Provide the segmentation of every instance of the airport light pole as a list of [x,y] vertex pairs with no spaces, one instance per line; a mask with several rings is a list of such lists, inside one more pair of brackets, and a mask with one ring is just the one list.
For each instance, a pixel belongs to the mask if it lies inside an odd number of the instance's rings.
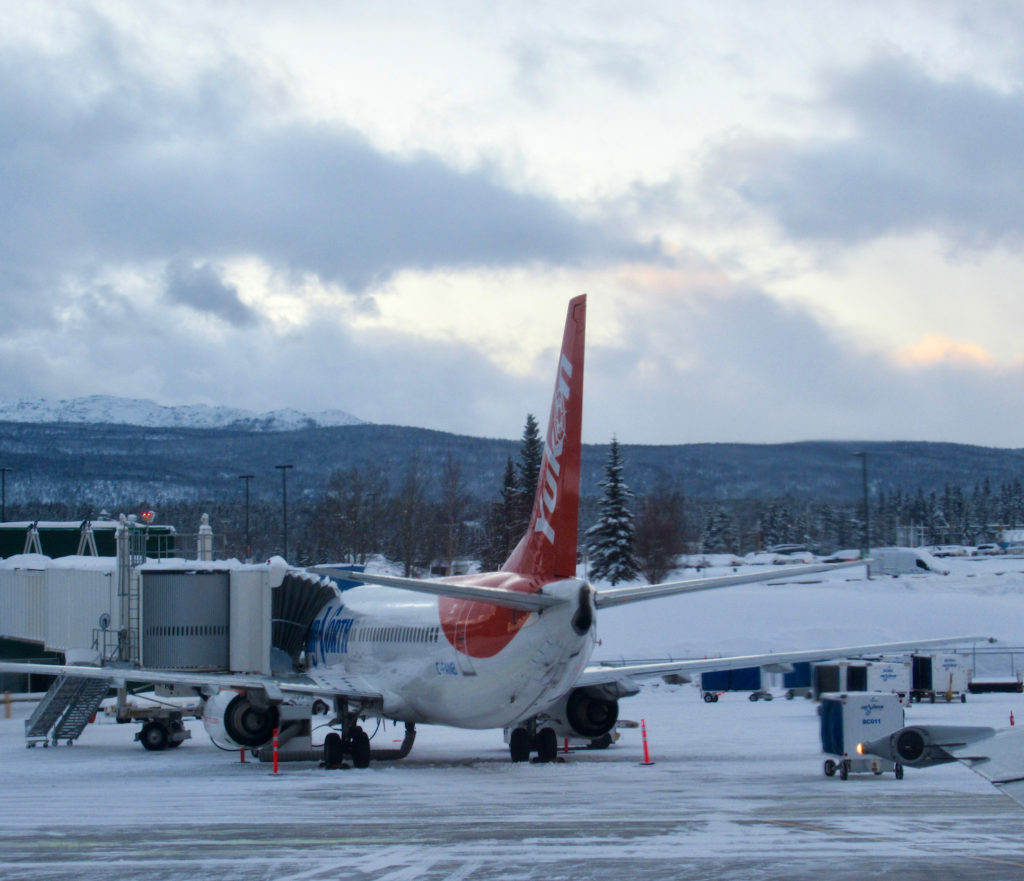
[[0,468],[0,522],[6,522],[6,474],[14,470],[10,467],[4,466]]
[[245,481],[245,543],[246,563],[251,562],[252,558],[250,531],[250,481],[256,476],[251,474],[244,474],[239,476],[240,479]]
[[862,488],[864,512],[862,543],[862,559],[868,559],[870,552],[870,519],[868,503],[868,492],[867,459],[866,452],[862,451],[858,451],[851,454],[861,459],[862,473]]
[[281,464],[274,467],[280,469],[282,474],[283,508],[283,555],[286,561],[288,556],[287,506],[287,471],[295,466],[291,464]]

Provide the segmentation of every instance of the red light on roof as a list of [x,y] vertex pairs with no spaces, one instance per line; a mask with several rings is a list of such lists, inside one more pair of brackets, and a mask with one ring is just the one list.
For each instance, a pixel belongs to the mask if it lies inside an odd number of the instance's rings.
[[155,515],[153,511],[143,511],[140,516],[143,521],[147,524],[151,523]]

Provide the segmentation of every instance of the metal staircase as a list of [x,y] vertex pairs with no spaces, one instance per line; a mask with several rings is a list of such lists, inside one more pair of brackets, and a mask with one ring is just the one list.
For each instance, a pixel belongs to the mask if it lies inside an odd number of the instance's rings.
[[56,745],[60,741],[66,741],[69,745],[79,737],[111,687],[112,680],[77,677],[61,675],[54,682],[25,724],[26,745],[31,748],[41,743],[44,747],[50,744]]

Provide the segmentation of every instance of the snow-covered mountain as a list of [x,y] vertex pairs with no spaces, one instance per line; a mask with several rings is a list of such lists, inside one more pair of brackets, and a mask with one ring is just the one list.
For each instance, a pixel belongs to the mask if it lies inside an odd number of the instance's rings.
[[258,431],[284,431],[305,428],[362,424],[363,420],[343,411],[331,410],[315,413],[305,413],[292,409],[284,409],[261,413],[235,408],[204,405],[164,406],[150,400],[94,395],[70,400],[37,399],[0,402],[0,421],[42,423],[119,424],[149,427],[209,428],[231,428]]

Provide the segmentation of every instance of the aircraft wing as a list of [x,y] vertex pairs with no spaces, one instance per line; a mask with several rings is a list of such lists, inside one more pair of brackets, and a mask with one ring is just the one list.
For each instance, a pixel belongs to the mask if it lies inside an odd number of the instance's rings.
[[364,701],[380,700],[381,695],[366,688],[356,681],[346,679],[340,680],[340,687],[324,687],[307,678],[276,678],[253,674],[209,673],[122,667],[100,667],[84,665],[59,665],[13,662],[0,662],[0,673],[53,675],[108,680],[117,685],[142,682],[195,687],[207,695],[212,695],[223,689],[242,689],[248,691],[263,691],[270,701],[279,701],[288,696],[298,695],[331,698],[338,696]]
[[910,767],[922,768],[954,761],[958,761],[989,781],[999,790],[1024,807],[1024,730],[1013,728],[999,729],[977,726],[913,725],[898,730],[877,740],[858,744],[857,751],[883,757]]
[[356,572],[330,566],[314,566],[307,569],[320,575],[408,590],[432,595],[486,602],[495,605],[520,610],[534,612],[565,603],[564,599],[540,593],[527,593],[495,587],[451,583],[440,580],[427,580],[372,573]]
[[698,578],[655,585],[632,586],[605,590],[595,592],[595,604],[598,609],[680,594],[714,589],[741,584],[792,578],[857,566],[864,566],[867,561],[859,560],[833,564],[819,564],[796,566],[772,567],[761,572]]
[[577,682],[576,687],[604,686],[623,695],[636,693],[638,688],[632,680],[672,675],[696,676],[702,673],[753,667],[783,666],[801,662],[818,661],[847,657],[854,657],[931,648],[966,642],[996,641],[988,637],[978,636],[961,636],[956,637],[899,642],[859,645],[800,651],[716,658],[709,658],[617,666],[594,664],[587,666]]
[[989,738],[958,749],[950,749],[951,754],[976,773],[987,779],[1002,792],[1024,807],[1024,729],[1008,728],[998,730]]

